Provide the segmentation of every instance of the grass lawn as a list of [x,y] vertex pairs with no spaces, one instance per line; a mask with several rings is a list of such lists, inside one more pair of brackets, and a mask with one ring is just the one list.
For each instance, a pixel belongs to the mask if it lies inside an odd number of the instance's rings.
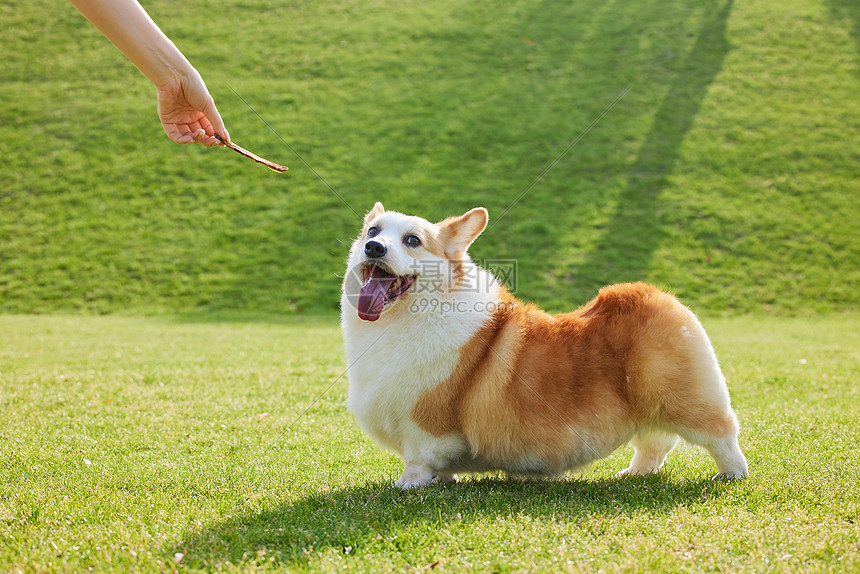
[[705,319],[727,376],[743,429],[741,443],[752,467],[749,480],[728,484],[709,481],[716,469],[705,452],[684,446],[674,451],[660,475],[644,479],[615,479],[632,454],[627,448],[579,473],[554,481],[519,482],[500,476],[476,476],[461,483],[402,493],[388,487],[401,471],[400,461],[365,438],[345,408],[346,383],[339,330],[333,317],[302,317],[279,322],[200,322],[122,317],[0,316],[0,571],[255,570],[384,572],[412,568],[440,571],[856,571],[860,566],[860,424],[858,380],[860,373],[860,319],[854,314],[807,319],[734,317]]
[[[478,3],[371,0],[266,1],[144,0],[144,6],[203,74],[235,141],[292,169],[280,176],[227,150],[172,145],[156,119],[153,87],[68,1],[32,0],[0,4],[0,44],[5,50],[0,75],[0,313],[136,313],[255,311],[278,315],[335,308],[346,247],[358,231],[358,216],[375,203],[435,220],[484,204],[493,224],[472,250],[478,258],[516,259],[520,262],[519,293],[558,311],[582,304],[606,283],[643,279],[671,289],[696,308],[713,314],[838,312],[857,308],[860,279],[860,6],[856,0],[565,1],[489,0]],[[303,163],[234,93],[234,88],[308,164]]]
[[[152,85],[66,1],[0,2],[0,101],[0,571],[347,570],[374,572],[414,569],[445,571],[860,571],[858,378],[860,368],[860,6],[856,0],[722,0],[718,2],[489,0],[485,2],[358,0],[224,2],[144,0],[143,4],[204,76],[235,141],[292,169],[280,176],[227,150],[174,145],[161,133]],[[678,448],[659,477],[614,479],[632,455],[628,448],[560,481],[519,482],[492,475],[404,494],[388,488],[401,472],[399,459],[370,443],[346,411],[343,353],[335,317],[343,263],[361,214],[379,200],[387,207],[437,220],[484,204],[492,224],[471,250],[476,259],[517,260],[517,295],[555,310],[574,308],[606,283],[642,279],[670,289],[704,317],[729,380],[752,476],[739,484],[713,483],[711,458],[696,449]]]

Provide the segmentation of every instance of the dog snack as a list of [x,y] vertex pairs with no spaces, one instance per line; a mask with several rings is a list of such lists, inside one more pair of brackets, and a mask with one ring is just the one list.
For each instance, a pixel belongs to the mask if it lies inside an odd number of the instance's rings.
[[233,150],[242,155],[264,165],[273,171],[281,173],[288,170],[290,168],[275,163],[265,159],[245,149],[231,141],[225,140],[215,133],[215,137],[225,146]]

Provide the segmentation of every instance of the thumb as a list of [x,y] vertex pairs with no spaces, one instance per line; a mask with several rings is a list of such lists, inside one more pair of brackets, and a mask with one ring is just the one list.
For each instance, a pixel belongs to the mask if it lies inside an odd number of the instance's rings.
[[211,123],[214,133],[226,141],[230,141],[230,136],[218,111],[213,100],[210,98],[206,105],[201,111]]

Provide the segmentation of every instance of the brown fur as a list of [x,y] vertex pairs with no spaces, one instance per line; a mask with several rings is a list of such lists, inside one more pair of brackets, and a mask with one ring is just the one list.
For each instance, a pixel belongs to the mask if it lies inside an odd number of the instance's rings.
[[[379,237],[388,251],[383,262],[395,273],[415,274],[416,291],[403,295],[427,306],[388,301],[378,328],[373,317],[364,317],[351,311],[351,298],[360,293],[362,276],[346,275],[342,297],[342,319],[350,373],[349,406],[362,426],[376,441],[399,452],[406,466],[396,486],[406,489],[456,479],[455,473],[501,470],[516,474],[556,475],[604,457],[629,440],[635,451],[629,466],[618,474],[643,475],[658,471],[679,437],[705,447],[718,465],[718,478],[735,479],[747,476],[748,464],[738,445],[738,425],[720,367],[706,333],[694,314],[671,295],[639,282],[604,287],[593,301],[573,312],[552,316],[533,305],[520,302],[497,284],[489,273],[470,264],[468,248],[486,227],[488,214],[482,207],[437,223],[385,210],[379,202],[365,218],[363,233],[350,250],[349,269],[360,269],[365,263],[368,226],[379,225]],[[368,356],[368,349],[384,339],[377,356]],[[437,283],[432,269],[444,270],[444,279]],[[420,248],[407,239],[413,233],[421,238]]]
[[486,227],[488,220],[488,214],[485,208],[476,208],[461,216],[448,218],[437,224],[440,231],[438,237],[430,249],[434,253],[443,256],[451,262],[452,266],[453,284],[456,285],[462,281],[464,273],[463,261],[468,248],[474,240]]
[[525,305],[506,292],[492,320],[461,349],[458,365],[448,379],[424,393],[412,409],[413,420],[424,430],[438,437],[453,432],[463,434],[474,456],[505,469],[510,461],[530,457],[546,461],[546,467],[534,469],[540,472],[560,472],[578,463],[571,453],[583,451],[582,460],[604,456],[628,440],[639,428],[663,428],[676,432],[703,432],[719,438],[737,430],[731,409],[715,408],[697,387],[695,348],[703,343],[689,340],[704,334],[692,313],[672,296],[641,282],[604,287],[593,301],[573,312],[552,316],[533,305]]

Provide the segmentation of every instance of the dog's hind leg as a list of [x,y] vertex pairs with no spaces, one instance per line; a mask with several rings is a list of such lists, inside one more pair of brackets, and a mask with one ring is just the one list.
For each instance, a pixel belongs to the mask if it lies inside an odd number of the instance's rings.
[[675,432],[688,442],[704,447],[714,459],[720,471],[714,479],[737,479],[746,477],[748,473],[747,462],[738,445],[739,428],[737,417],[729,404],[728,393],[718,370],[719,381],[710,388],[711,392],[699,393],[682,401],[664,405],[664,414],[662,424]]
[[716,480],[728,480],[745,478],[748,474],[748,464],[745,457],[739,447],[738,440],[739,430],[737,420],[733,412],[723,413],[723,428],[728,428],[724,432],[716,433],[712,430],[695,425],[691,428],[677,428],[678,433],[687,441],[704,447],[714,459],[718,467],[719,473],[712,478]]
[[628,468],[619,472],[617,476],[633,475],[640,476],[657,472],[664,462],[668,454],[678,442],[678,434],[656,430],[643,430],[638,431],[630,442],[635,452]]
[[738,445],[739,427],[737,418],[729,403],[729,398],[723,377],[718,367],[714,366],[707,377],[700,376],[691,387],[696,391],[691,397],[689,391],[683,400],[664,404],[663,424],[670,428],[688,442],[704,447],[714,459],[720,471],[714,479],[737,479],[746,477],[748,473],[747,462]]
[[748,473],[747,462],[738,445],[739,427],[736,415],[731,407],[727,386],[712,346],[702,326],[690,312],[688,321],[681,329],[680,346],[685,352],[681,353],[681,372],[674,374],[676,383],[664,397],[662,416],[664,423],[688,442],[705,447],[717,464],[719,472],[714,479],[737,479],[746,477]]

